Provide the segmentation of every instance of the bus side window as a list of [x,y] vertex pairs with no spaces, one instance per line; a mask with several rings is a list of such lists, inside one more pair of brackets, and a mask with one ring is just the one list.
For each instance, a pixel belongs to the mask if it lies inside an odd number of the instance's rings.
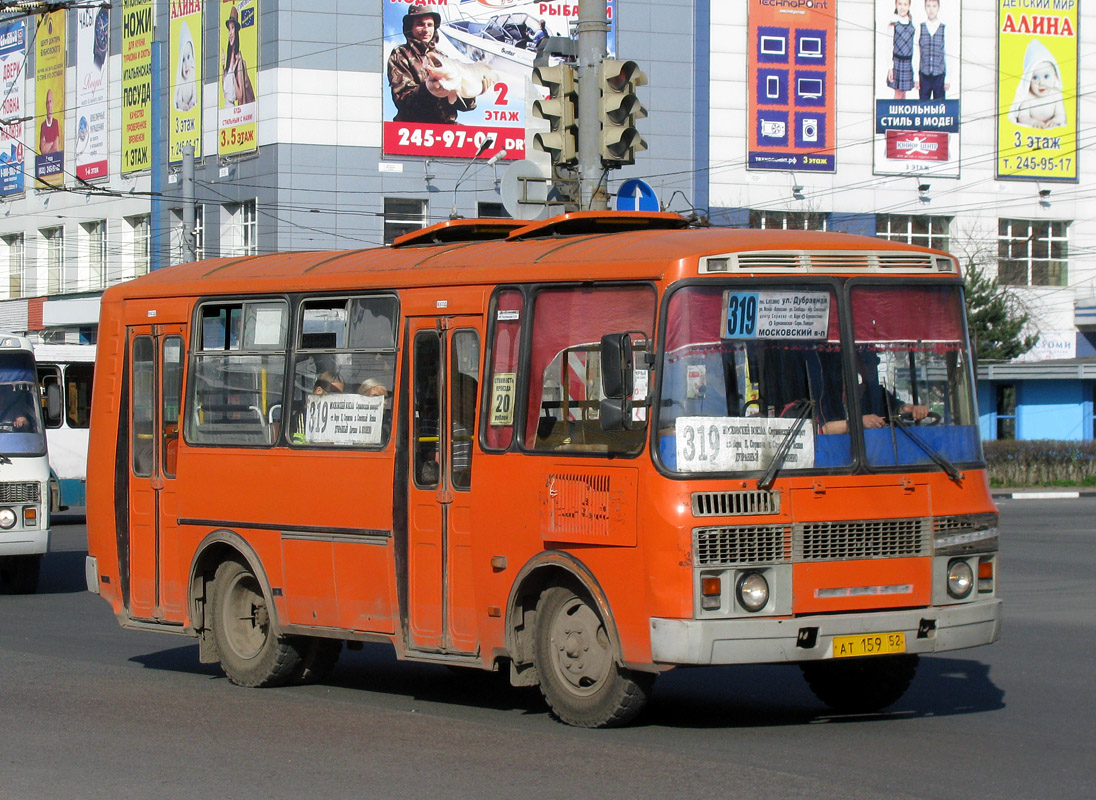
[[490,376],[484,389],[485,397],[489,397],[489,404],[486,410],[484,448],[492,450],[507,450],[513,442],[521,343],[521,322],[523,299],[521,292],[515,289],[506,289],[498,293],[494,315],[490,357]]
[[90,407],[94,364],[70,364],[65,371],[65,404],[67,421],[70,428],[88,428],[90,421]]
[[162,426],[161,436],[162,442],[163,474],[169,477],[174,477],[176,473],[182,391],[183,363],[183,341],[181,337],[173,335],[165,338],[163,343],[162,372],[161,422]]
[[131,410],[132,418],[131,430],[132,434],[131,454],[133,473],[140,477],[148,477],[152,475],[154,464],[154,407],[156,394],[155,379],[155,346],[151,336],[138,336],[133,340],[132,371],[133,381]]

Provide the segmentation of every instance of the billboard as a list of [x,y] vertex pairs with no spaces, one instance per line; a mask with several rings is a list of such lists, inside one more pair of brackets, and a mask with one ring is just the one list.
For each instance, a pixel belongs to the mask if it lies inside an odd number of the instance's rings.
[[[545,36],[570,36],[570,24],[577,21],[578,7],[574,0],[531,2],[524,0],[437,0],[431,4],[407,0],[382,0],[386,72],[383,88],[383,154],[440,158],[474,158],[485,140],[491,142],[483,153],[489,156],[505,148],[507,159],[524,159],[527,91],[536,91],[530,80],[537,44]],[[617,0],[607,0],[607,18],[612,22]],[[613,53],[615,36],[610,26],[608,48]]]
[[38,16],[35,47],[35,142],[37,149],[35,160],[35,176],[39,184],[58,186],[64,185],[65,171],[65,136],[64,132],[65,104],[66,10],[58,10]]
[[895,175],[923,173],[946,177],[960,177],[959,135],[961,84],[961,0],[875,0],[875,21],[876,39],[874,77],[875,99],[874,175]]
[[127,174],[151,168],[151,152],[152,46],[154,39],[153,13],[155,0],[122,0],[122,115],[121,172]]
[[806,0],[775,5],[769,0],[748,0],[748,170],[835,172],[836,166],[835,152],[836,66],[836,0]]
[[108,118],[109,84],[108,72],[110,45],[110,20],[108,7],[77,8],[76,99],[76,120],[75,157],[77,178],[90,181],[109,177],[108,164],[109,141]]
[[3,77],[1,86],[3,93],[2,118],[13,121],[0,127],[0,196],[7,196],[24,191],[25,126],[23,121],[25,105],[26,22],[21,20],[0,26],[0,66]]
[[1057,0],[1052,4],[1017,3],[1013,0],[998,0],[997,162],[996,175],[1000,180],[1078,181],[1077,141],[1078,125],[1078,4],[1076,0]]
[[258,0],[221,0],[219,17],[220,47],[218,63],[220,67],[220,78],[218,90],[218,152],[221,156],[254,151],[257,147],[257,102],[256,98],[258,39]]
[[171,77],[168,96],[169,110],[169,163],[181,163],[183,146],[193,145],[195,159],[202,157],[202,24],[204,0],[177,0],[170,4],[169,65]]

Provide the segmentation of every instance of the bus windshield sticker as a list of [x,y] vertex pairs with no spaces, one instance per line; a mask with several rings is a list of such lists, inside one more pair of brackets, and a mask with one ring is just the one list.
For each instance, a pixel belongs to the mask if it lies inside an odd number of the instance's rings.
[[516,373],[500,373],[494,375],[491,407],[490,426],[505,426],[513,424],[515,391],[516,387]]
[[382,421],[385,398],[380,396],[349,394],[307,395],[305,430],[305,441],[310,444],[355,445],[376,445],[382,442]]
[[828,333],[830,293],[826,291],[760,290],[756,291],[727,291],[724,296],[723,317],[721,323],[721,339],[825,339]]
[[[675,421],[677,469],[684,472],[719,472],[763,469],[772,459],[781,442],[797,421],[792,418],[737,417],[680,417]],[[782,470],[814,468],[815,452],[813,431],[808,423],[797,433],[783,462]]]
[[516,321],[520,319],[520,310],[516,309],[512,310],[505,310],[501,309],[498,310],[496,319],[499,321]]

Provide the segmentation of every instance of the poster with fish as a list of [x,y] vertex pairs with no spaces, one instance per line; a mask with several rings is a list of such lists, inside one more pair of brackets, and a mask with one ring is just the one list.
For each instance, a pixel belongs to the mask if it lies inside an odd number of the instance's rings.
[[202,157],[202,24],[204,0],[174,0],[170,5],[170,25],[169,66],[171,78],[167,100],[169,108],[169,161],[174,164],[182,162],[182,150],[185,145],[193,146],[195,159]]
[[77,178],[89,181],[108,178],[109,133],[108,129],[110,17],[108,7],[76,8],[77,19],[76,90],[76,130],[74,146]]
[[258,107],[256,96],[258,75],[257,68],[258,44],[258,0],[220,0],[220,34],[218,103],[218,153],[223,156],[254,151],[257,147]]
[[[507,160],[525,159],[526,91],[536,91],[530,81],[537,44],[544,37],[571,36],[570,25],[576,21],[577,7],[573,0],[530,2],[523,0],[438,0],[432,4],[417,0],[383,0],[385,78],[383,88],[383,151],[385,155],[442,158],[488,158],[505,149]],[[608,52],[615,52],[615,30],[609,26]],[[617,0],[607,0],[607,18],[612,22]]]
[[960,160],[962,76],[962,10],[960,0],[924,0],[875,0],[874,106],[875,130],[873,141],[875,175],[927,175],[955,178],[960,177]]
[[1018,4],[1010,0],[999,0],[998,14],[997,127],[996,175],[998,180],[1023,180],[1073,182],[1078,180],[1079,135],[1078,102],[1079,4],[1071,0],[1060,0],[1052,5]]
[[25,141],[24,122],[26,66],[26,21],[20,20],[0,26],[0,65],[3,71],[3,79],[0,88],[3,92],[2,118],[9,122],[0,126],[0,197],[24,192],[24,175]]
[[38,146],[35,158],[35,176],[39,184],[62,186],[65,181],[65,100],[66,10],[59,10],[40,15],[37,22],[35,72],[35,130],[34,145]]

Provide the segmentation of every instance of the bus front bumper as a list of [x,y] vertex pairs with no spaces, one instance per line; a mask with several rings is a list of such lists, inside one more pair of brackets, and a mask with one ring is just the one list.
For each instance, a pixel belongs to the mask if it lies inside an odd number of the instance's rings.
[[34,529],[0,531],[0,557],[7,556],[43,554],[49,551],[50,529]]
[[687,665],[797,662],[833,658],[833,637],[903,632],[908,653],[932,653],[984,645],[997,640],[1000,632],[1000,600],[994,599],[950,606],[853,614],[813,615],[780,619],[726,619],[708,620],[652,618],[650,622],[652,657],[654,663]]

